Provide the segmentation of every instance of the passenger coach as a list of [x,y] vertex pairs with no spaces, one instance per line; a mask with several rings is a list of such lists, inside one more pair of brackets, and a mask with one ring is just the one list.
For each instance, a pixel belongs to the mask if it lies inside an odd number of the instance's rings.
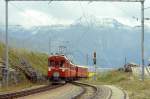
[[88,76],[88,68],[83,66],[73,64],[65,55],[53,55],[49,57],[48,60],[48,79],[51,81],[57,82],[62,81],[70,81],[75,80],[79,78],[87,78]]

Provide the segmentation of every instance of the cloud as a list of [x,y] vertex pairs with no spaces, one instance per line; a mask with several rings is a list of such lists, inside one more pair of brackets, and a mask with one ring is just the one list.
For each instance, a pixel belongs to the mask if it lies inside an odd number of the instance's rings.
[[116,17],[115,19],[121,23],[123,23],[124,24],[132,27],[137,26],[141,24],[139,20],[138,21],[135,19],[130,19],[123,17]]
[[[140,3],[128,3],[112,2],[114,3],[106,2],[93,2],[89,4],[88,2],[64,2],[62,9],[65,8],[65,13],[64,15],[71,17],[75,20],[77,17],[77,16],[79,17],[84,15],[85,16],[89,16],[89,15],[98,17],[99,18],[114,18],[118,20],[120,22],[126,25],[132,26],[139,25],[139,21],[138,23],[135,19],[132,18],[133,16],[141,18],[140,17]],[[76,10],[73,9],[76,8]],[[68,14],[69,12],[70,16]],[[64,5],[66,4],[67,6]]]
[[44,13],[40,11],[37,10],[27,9],[22,12],[20,12],[20,16],[22,17],[21,24],[22,25],[27,27],[34,26],[40,26],[38,25],[42,26],[49,25],[55,25],[57,24],[68,25],[70,24],[74,21],[70,20],[60,19],[59,17],[59,19],[55,17],[52,17],[54,16],[47,14],[49,13]]
[[[11,2],[9,7],[9,23],[12,24],[20,24],[24,26],[47,25],[51,25],[60,24],[67,25],[73,23],[73,21],[74,21],[84,15],[86,16],[91,15],[93,15],[97,17],[106,18],[104,17],[114,18],[118,20],[122,23],[128,25],[135,25],[139,24],[140,21],[138,22],[136,22],[136,20],[132,18],[134,16],[139,18],[140,20],[141,15],[140,16],[141,12],[140,6],[141,7],[140,3],[136,3],[112,2],[90,2],[92,3],[86,2],[68,2],[64,1],[60,2],[53,1],[52,3],[48,5],[47,2],[29,2]],[[3,0],[0,0],[0,24],[4,24],[5,15],[4,10],[5,12],[5,4]],[[150,17],[150,9],[146,9],[148,10],[145,10],[145,17]],[[146,0],[145,5],[145,7],[149,7],[150,5],[150,0]],[[12,6],[12,4],[17,6],[16,7]],[[23,11],[21,10],[17,10],[19,9],[23,9]],[[148,21],[147,22],[148,25],[150,22]]]

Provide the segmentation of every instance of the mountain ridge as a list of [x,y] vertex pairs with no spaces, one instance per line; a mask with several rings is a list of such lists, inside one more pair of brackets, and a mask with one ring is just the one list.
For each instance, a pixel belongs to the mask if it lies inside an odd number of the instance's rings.
[[[104,26],[102,23],[98,24],[94,21],[93,20],[94,24],[88,21],[88,24],[83,22],[72,24],[69,26],[58,25],[48,26],[39,26],[33,27],[29,29],[26,29],[22,27],[13,27],[13,29],[9,28],[9,36],[12,40],[13,39],[10,45],[14,46],[15,47],[24,48],[28,49],[42,52],[49,53],[49,41],[51,41],[51,52],[56,53],[54,52],[58,51],[58,46],[62,45],[67,47],[70,54],[71,52],[74,57],[74,59],[76,63],[85,65],[86,63],[87,65],[86,59],[87,53],[89,57],[89,60],[88,65],[93,65],[92,58],[93,51],[97,51],[97,61],[98,59],[97,65],[102,66],[113,66],[113,67],[121,66],[124,64],[124,60],[125,56],[128,60],[128,61],[132,61],[137,63],[140,64],[140,44],[141,34],[140,29],[124,25],[125,24],[119,23],[117,20],[111,19],[106,21],[104,21],[108,24],[114,24],[116,25]],[[145,45],[148,45],[150,42],[149,38],[150,34],[150,29],[146,27],[145,36]],[[149,51],[150,47],[146,46],[145,58],[148,58],[150,55]],[[2,30],[0,27],[0,33],[4,32],[4,29]]]

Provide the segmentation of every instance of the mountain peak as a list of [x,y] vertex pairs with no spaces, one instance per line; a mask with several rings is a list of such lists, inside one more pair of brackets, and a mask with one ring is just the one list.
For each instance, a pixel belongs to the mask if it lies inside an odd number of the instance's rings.
[[103,27],[109,27],[113,28],[117,27],[121,27],[125,26],[125,25],[117,21],[116,19],[112,18],[98,18],[94,16],[83,16],[77,19],[75,24],[79,24],[82,25],[87,26],[91,25],[89,26]]

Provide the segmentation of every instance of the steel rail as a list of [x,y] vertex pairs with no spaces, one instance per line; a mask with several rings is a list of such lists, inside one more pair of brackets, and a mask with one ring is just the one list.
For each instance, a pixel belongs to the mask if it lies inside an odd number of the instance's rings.
[[120,87],[118,87],[122,92],[124,96],[123,95],[123,99],[129,99],[127,92]]
[[63,86],[65,84],[60,84],[62,85],[48,85],[41,87],[33,89],[29,89],[20,91],[12,92],[8,93],[0,94],[0,99],[12,99],[25,96],[37,93],[45,91],[50,90]]
[[73,99],[78,99],[84,94],[87,92],[86,88],[84,86],[92,87],[94,90],[95,91],[92,96],[91,99],[93,99],[97,96],[98,92],[98,88],[96,86],[84,83],[78,82],[72,82],[72,84],[79,86],[83,88],[83,91],[79,94],[73,97]]
[[108,87],[104,86],[98,86],[98,94],[95,99],[111,99],[112,97],[112,89]]
[[[82,87],[83,90],[78,94],[77,95],[73,97],[73,99],[77,99],[81,97],[82,95],[86,93],[86,88],[82,86],[79,87]],[[78,86],[80,85],[77,84],[73,84]]]
[[122,90],[124,95],[124,99],[127,99],[127,93],[123,90]]
[[110,93],[108,97],[107,98],[107,99],[111,99],[112,95],[112,89],[109,89]]

